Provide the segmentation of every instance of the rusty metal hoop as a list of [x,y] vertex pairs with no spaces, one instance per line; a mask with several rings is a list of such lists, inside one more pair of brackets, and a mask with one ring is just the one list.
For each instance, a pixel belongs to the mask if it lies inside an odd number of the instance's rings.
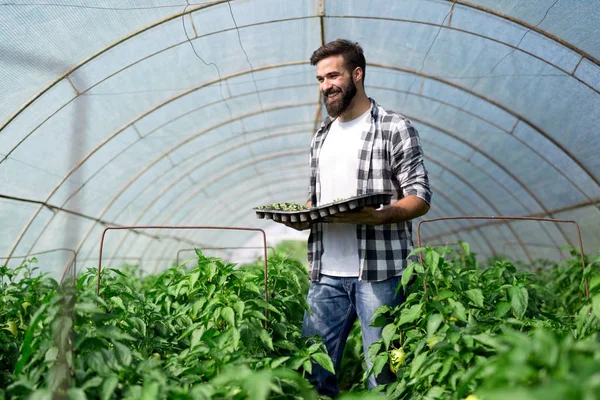
[[[268,304],[268,276],[267,253],[267,241],[266,232],[262,229],[258,228],[223,226],[108,226],[103,231],[101,238],[99,253],[98,270],[96,293],[97,297],[99,295],[101,276],[101,267],[104,241],[106,233],[110,230],[160,229],[189,230],[224,230],[247,231],[259,232],[263,235],[264,263],[264,299]],[[267,317],[268,315],[268,310],[265,310]],[[267,321],[265,321],[265,328],[267,325]]]
[[[422,248],[420,231],[421,229],[421,224],[447,220],[458,220],[462,219],[467,220],[471,220],[475,219],[482,220],[509,220],[532,221],[544,222],[563,223],[570,223],[575,225],[577,234],[582,265],[582,272],[585,273],[585,263],[583,245],[581,233],[579,225],[575,220],[566,220],[549,218],[533,217],[509,216],[452,216],[448,217],[421,220],[417,227],[417,244],[418,248]],[[587,278],[584,278],[584,284],[586,297],[589,298],[589,287]],[[419,253],[420,262],[423,263],[423,258],[422,253]]]

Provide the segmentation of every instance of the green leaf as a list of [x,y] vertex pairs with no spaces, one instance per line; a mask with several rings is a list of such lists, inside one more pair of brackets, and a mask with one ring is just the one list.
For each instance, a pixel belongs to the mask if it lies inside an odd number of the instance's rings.
[[388,354],[387,352],[384,352],[380,354],[373,360],[373,365],[371,371],[375,376],[378,376],[386,365],[387,365],[389,359]]
[[436,296],[438,301],[440,301],[444,300],[448,298],[453,298],[455,295],[456,294],[452,291],[448,289],[442,289]]
[[37,310],[31,319],[31,321],[25,333],[23,341],[21,345],[21,354],[19,359],[15,367],[14,372],[15,376],[19,376],[23,368],[27,363],[30,357],[33,352],[32,342],[34,338],[34,332],[38,329],[38,325],[42,318],[46,315],[45,313],[50,303],[45,303]]
[[98,387],[98,386],[102,385],[103,381],[104,381],[101,377],[97,376],[95,376],[84,383],[80,388],[84,391],[90,388]]
[[237,328],[233,327],[232,328],[231,327],[232,331],[233,346],[234,350],[238,350],[241,336],[240,332]]
[[379,351],[381,350],[381,346],[382,346],[381,342],[373,342],[369,347],[367,353],[367,358],[370,359],[376,356]]
[[459,241],[460,244],[463,250],[467,256],[470,255],[470,245],[468,243],[461,241]]
[[516,318],[522,319],[527,309],[528,305],[528,292],[526,288],[522,287],[511,286],[509,289],[509,294],[511,301],[511,306],[514,314]]
[[280,357],[274,360],[271,364],[271,369],[275,369],[282,365],[283,364],[288,360],[290,359],[290,356],[283,356],[285,357]]
[[436,332],[443,321],[443,316],[440,314],[435,313],[437,314],[431,314],[428,319],[427,322],[427,334],[430,339]]
[[243,318],[243,316],[245,308],[245,303],[242,301],[238,301],[233,305],[233,309],[234,309],[237,316],[238,320],[242,318]]
[[385,350],[388,350],[389,348],[390,343],[393,337],[397,330],[397,327],[392,323],[384,327],[383,331],[382,332],[382,338],[384,342],[385,348]]
[[600,319],[600,294],[596,294],[592,299],[592,308],[593,312],[596,317],[596,318]]
[[398,327],[406,323],[411,323],[418,319],[421,315],[421,312],[422,304],[417,304],[402,312],[401,313],[400,319],[398,323]]
[[501,318],[505,316],[511,309],[511,304],[507,302],[498,302],[495,307],[495,309],[494,313],[496,317]]
[[455,313],[457,319],[463,322],[467,322],[466,310],[464,306],[461,302],[450,299],[449,300],[450,304],[453,306]]
[[432,386],[423,398],[423,400],[434,400],[444,398],[445,391],[442,387],[438,386]]
[[417,356],[414,359],[411,364],[410,377],[412,379],[419,370],[425,361],[426,361],[428,353],[422,353]]
[[269,394],[271,385],[271,371],[267,370],[259,372],[244,380],[244,387],[248,394],[248,399],[266,400]]
[[234,310],[230,307],[225,307],[221,309],[221,316],[231,327],[235,327],[235,323]]
[[305,370],[310,374],[312,374],[312,364],[311,360],[307,358],[303,363],[302,365]]
[[145,380],[143,386],[141,399],[144,400],[154,400],[158,398],[160,386],[158,382],[151,382],[147,380]]
[[478,307],[483,308],[484,306],[484,299],[482,291],[479,289],[471,289],[464,292],[471,301],[474,304]]
[[271,336],[270,335],[266,330],[261,328],[259,334],[259,336],[261,340],[267,347],[269,349],[272,351],[274,350]]
[[72,400],[87,400],[87,397],[82,389],[78,388],[71,388],[67,390],[67,397]]
[[117,341],[113,340],[112,341],[113,345],[114,345],[116,357],[120,364],[126,367],[130,365],[132,360],[132,356],[131,351],[127,346]]
[[106,312],[105,311],[99,308],[96,304],[92,303],[76,303],[73,308],[76,313],[76,314],[80,315],[85,314],[103,314]]
[[417,254],[426,250],[426,248],[424,247],[419,247],[421,248],[416,248],[412,250],[409,254],[407,258],[411,258],[413,255]]
[[101,397],[100,395],[101,400],[109,400],[114,392],[118,384],[118,378],[116,375],[112,375],[105,379],[105,380],[102,386],[101,393]]
[[319,353],[315,353],[311,355],[311,358],[315,361],[322,367],[326,370],[334,374],[335,374],[335,372],[333,364],[331,359],[327,354],[320,352]]
[[125,308],[125,304],[123,304],[123,299],[118,296],[112,296],[109,300],[109,302],[113,304],[114,307],[119,308],[124,311],[127,311],[127,308]]
[[435,250],[429,249],[428,249],[424,257],[424,262],[425,266],[429,269],[432,275],[437,275],[438,268],[440,260],[440,256]]
[[410,281],[411,277],[413,276],[414,272],[415,263],[411,263],[411,264],[407,266],[405,270],[403,272],[401,278],[401,282],[402,286],[406,292],[406,290],[407,286]]

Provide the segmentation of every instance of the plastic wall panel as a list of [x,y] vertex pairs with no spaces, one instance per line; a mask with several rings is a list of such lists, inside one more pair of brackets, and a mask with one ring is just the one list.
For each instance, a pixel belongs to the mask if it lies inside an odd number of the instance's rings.
[[[2,129],[0,136],[0,147],[2,153],[7,153],[13,149],[41,124],[55,112],[74,98],[76,94],[73,89],[66,80],[61,80],[15,117],[12,122]],[[2,124],[8,119],[9,115],[5,115],[5,119],[0,118]],[[5,95],[0,95],[0,99],[6,99]],[[1,107],[4,111],[10,107]]]
[[[536,150],[539,154],[551,162],[552,167],[563,173],[577,186],[578,190],[584,194],[593,198],[600,198],[600,187],[574,160],[564,153],[564,151],[532,129],[531,127],[523,123],[519,123],[514,130],[514,135],[526,143],[532,148]],[[547,171],[548,175],[551,172]]]
[[591,54],[598,59],[600,55],[600,45],[596,39],[600,24],[600,12],[596,1],[574,1],[534,0],[523,2],[517,2],[510,0],[477,0],[472,2],[504,14],[512,16],[529,24],[536,25],[541,29],[561,38]]
[[[596,150],[589,145],[591,136],[600,121],[600,116],[596,111],[600,106],[600,97],[590,89],[583,85],[566,78],[525,76],[497,77],[480,81],[477,86],[478,91],[486,93],[497,101],[515,110],[526,110],[525,116],[531,121],[553,137],[560,144],[581,161],[586,168],[591,171],[600,171],[600,161],[596,155]],[[566,114],[563,110],[570,110]]]
[[[150,168],[144,167],[145,169],[139,171],[135,178],[126,184],[119,188],[119,192],[115,193],[115,198],[111,200],[112,204],[104,205],[109,207],[105,212],[103,218],[113,221],[115,217],[119,216],[123,218],[129,219],[139,206],[136,202],[143,190],[151,184],[162,171],[169,169],[171,165],[167,159],[162,159]],[[120,219],[117,219],[115,222],[119,223]]]
[[[120,153],[127,154],[127,149],[140,139],[132,128],[128,128],[114,138],[98,148],[98,150],[88,158],[76,172],[79,176],[79,180],[89,189],[91,189],[100,195],[112,192],[110,185],[116,184],[121,176],[137,162],[137,157],[132,159],[130,153],[126,161],[118,158],[113,158]],[[61,205],[74,195],[72,185],[65,183],[50,197],[50,201]],[[149,150],[137,152],[141,158]]]
[[[2,69],[2,81],[11,82],[7,95],[0,96],[6,103],[0,110],[0,120],[4,120],[22,104],[55,79],[86,58],[127,34],[163,17],[174,11],[172,8],[161,8],[111,12],[109,8],[114,8],[114,3],[107,1],[97,1],[94,8],[71,7],[68,3],[56,2],[52,4],[25,5],[21,4],[4,5],[0,18],[0,25],[6,27],[0,35],[0,42],[11,45],[5,50],[4,54],[10,55],[8,67]],[[139,1],[130,1],[120,4],[126,8],[148,5]],[[170,1],[164,5],[176,4]]]
[[591,62],[591,61],[587,59],[583,59],[581,63],[577,69],[574,75],[595,89],[595,90],[600,92],[600,66]]
[[193,187],[193,183],[187,180],[178,181],[163,194],[153,193],[148,200],[152,201],[147,205],[151,207],[142,209],[135,221],[135,224],[140,224],[144,225],[153,224],[155,220],[161,218],[170,207],[179,197],[184,195],[186,191],[191,189]]
[[[600,225],[600,211],[597,206],[591,205],[566,212],[558,213],[554,215],[555,218],[572,219],[576,220],[580,226],[583,241],[584,251],[587,254],[597,254],[600,250],[600,232],[598,228]],[[568,228],[572,238],[573,246],[578,248],[578,243],[576,239],[576,233],[574,228]]]
[[[161,24],[132,37],[104,52],[80,67],[68,76],[80,93],[86,91],[103,80],[125,68],[136,69],[135,63],[149,61],[139,61],[144,58],[149,57],[158,52],[187,40],[183,31],[181,17]],[[152,79],[151,75],[145,77]]]
[[489,159],[480,154],[474,154],[471,160],[471,162],[491,174],[507,188],[517,195],[518,195],[522,203],[526,205],[528,209],[535,213],[539,213],[543,211],[543,204],[540,204],[540,199],[538,194],[530,192],[515,179],[521,177],[514,177],[510,175],[498,165],[494,163]]
[[[0,233],[0,257],[7,257],[16,240],[19,236],[23,227],[38,210],[40,206],[36,204],[26,203],[12,200],[0,199]],[[25,255],[28,251],[28,245],[35,239],[30,235],[23,238],[22,243],[17,249],[20,252],[14,252],[14,255]],[[43,209],[38,216],[35,227],[39,227],[39,224],[50,218],[51,213],[48,209]],[[0,264],[6,261],[1,259]]]
[[394,18],[420,21],[433,24],[438,24],[442,23],[448,14],[451,6],[447,1],[436,0],[410,0],[399,2],[389,3],[384,7],[376,0],[327,0],[325,3],[325,9],[326,15],[339,16],[360,16],[386,18]]

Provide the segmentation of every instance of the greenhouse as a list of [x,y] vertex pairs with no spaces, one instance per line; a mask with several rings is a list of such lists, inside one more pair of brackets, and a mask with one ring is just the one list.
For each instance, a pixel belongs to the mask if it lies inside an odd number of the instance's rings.
[[[400,308],[380,312],[379,319],[386,317],[383,340],[369,351],[377,372],[389,363],[398,380],[377,389],[392,399],[600,399],[600,34],[600,0],[17,0],[0,2],[0,342],[0,398],[248,398],[318,398],[307,379],[314,364],[333,369],[323,343],[306,341],[300,333],[309,282],[303,263],[307,234],[257,217],[256,207],[284,202],[305,204],[309,195],[311,141],[328,114],[310,57],[318,47],[341,37],[361,44],[366,60],[364,87],[368,96],[411,121],[418,132],[433,196],[429,213],[413,220],[411,237],[420,259],[405,270],[401,286],[410,299]],[[344,397],[382,398],[366,390],[366,375],[359,326],[352,328],[341,366],[335,365]],[[303,243],[292,258],[280,243]]]

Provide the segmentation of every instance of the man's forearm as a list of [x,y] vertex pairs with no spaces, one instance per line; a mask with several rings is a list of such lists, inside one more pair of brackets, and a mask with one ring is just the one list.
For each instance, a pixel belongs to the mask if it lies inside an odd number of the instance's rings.
[[383,214],[383,223],[397,223],[407,221],[422,216],[428,212],[430,207],[424,200],[417,196],[412,195],[403,198],[380,210]]

